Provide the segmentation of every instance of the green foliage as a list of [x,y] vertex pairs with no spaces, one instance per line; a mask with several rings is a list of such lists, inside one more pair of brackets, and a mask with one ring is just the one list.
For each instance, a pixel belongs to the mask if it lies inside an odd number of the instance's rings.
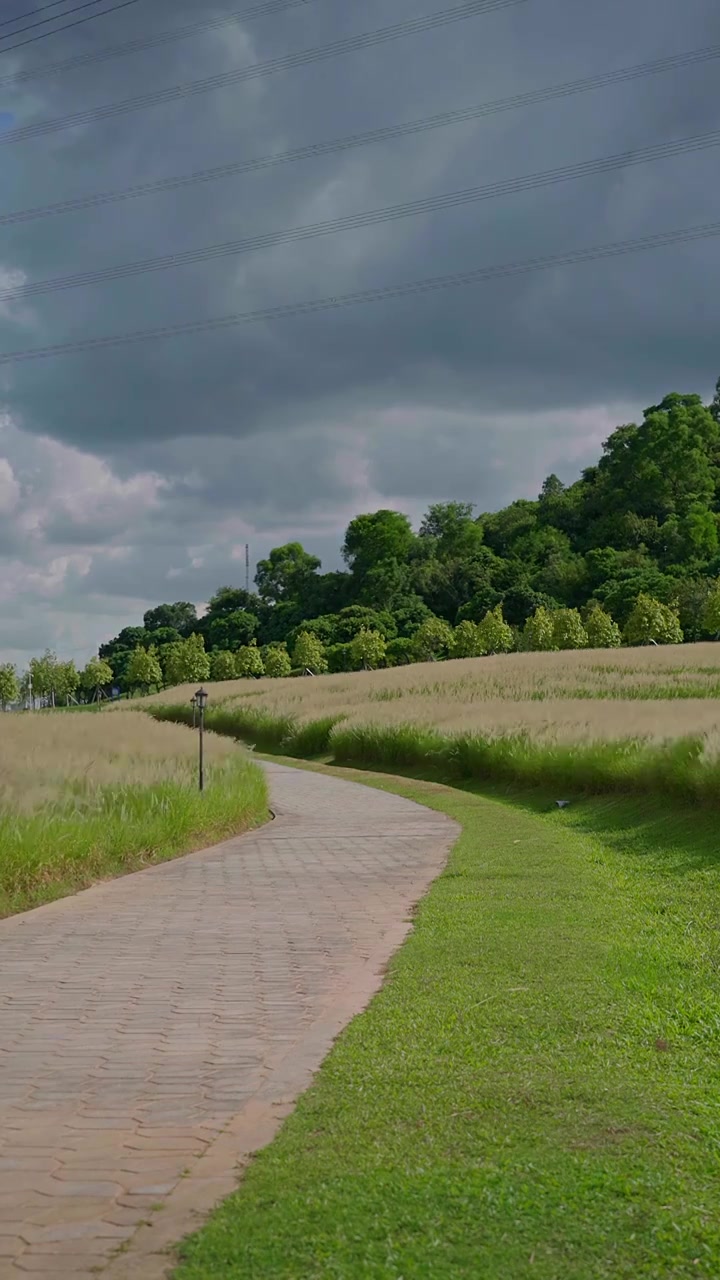
[[523,633],[523,639],[524,647],[530,651],[551,651],[557,648],[555,640],[553,614],[541,605],[526,622]]
[[342,553],[355,578],[360,579],[381,562],[394,561],[401,564],[409,557],[415,538],[408,517],[398,512],[384,509],[370,514],[359,515],[352,520],[346,532]]
[[293,666],[304,671],[308,670],[315,674],[319,674],[327,670],[327,663],[323,645],[317,637],[308,632],[304,631],[299,634],[295,644],[292,656]]
[[9,663],[0,665],[0,706],[4,710],[8,705],[16,702],[20,696],[20,686],[16,671],[13,665]]
[[[642,595],[679,610],[680,623],[688,641],[719,634],[705,623],[710,587],[720,572],[720,382],[713,403],[706,407],[698,395],[672,393],[644,411],[642,421],[618,426],[604,443],[600,460],[571,485],[550,474],[536,501],[523,499],[476,517],[472,503],[450,501],[431,504],[416,535],[406,514],[388,509],[360,514],[348,524],[342,551],[347,570],[320,574],[320,560],[295,541],[274,549],[257,566],[258,595],[234,586],[220,587],[200,620],[189,602],[159,605],[145,614],[145,627],[127,627],[99,651],[111,664],[119,687],[128,688],[127,669],[135,648],[154,644],[160,652],[193,632],[204,636],[206,651],[237,651],[255,641],[260,646],[283,641],[292,653],[302,632],[313,633],[327,650],[333,670],[353,664],[345,647],[363,629],[380,632],[388,643],[418,634],[425,657],[447,657],[449,644],[425,646],[423,626],[477,624],[501,605],[503,622],[513,628],[513,642],[529,620],[565,609],[583,611],[595,600],[622,631]],[[522,643],[548,647],[548,627],[533,620]],[[596,618],[596,643],[615,647],[617,628]],[[566,624],[560,611],[555,625],[571,629],[558,643],[580,643],[578,619]],[[474,651],[469,626],[457,638],[458,651]],[[386,662],[398,661],[406,646],[388,647]]]
[[577,609],[563,608],[552,613],[553,639],[553,647],[559,650],[580,649],[588,647],[588,634]]
[[352,642],[344,642],[326,645],[324,650],[327,663],[327,669],[330,673],[337,674],[354,670],[352,656]]
[[413,638],[413,650],[418,661],[429,661],[447,658],[452,650],[453,642],[453,630],[443,619],[432,617],[423,622],[416,632]]
[[671,607],[645,594],[640,594],[625,626],[624,637],[628,644],[640,645],[654,642],[658,644],[671,644],[682,643],[683,635],[677,611]]
[[483,655],[487,652],[480,635],[480,628],[478,624],[468,620],[463,620],[455,629],[452,640],[452,656],[459,658],[469,658]]
[[133,652],[126,670],[126,678],[129,689],[134,690],[139,688],[148,691],[152,686],[159,688],[163,682],[163,672],[155,649],[152,645],[146,649],[138,645]]
[[197,626],[210,652],[217,649],[235,651],[251,642],[258,631],[259,623],[257,616],[246,610],[238,610],[233,612],[217,614],[209,612],[203,617]]
[[[156,633],[158,630],[173,629],[179,637],[189,634],[197,623],[197,615],[195,606],[188,602],[177,602],[173,604],[161,604],[146,612],[143,619],[145,631]],[[154,641],[159,643],[155,635]]]
[[391,667],[396,666],[407,665],[415,660],[414,648],[412,639],[406,636],[401,636],[388,642],[386,648],[386,664]]
[[240,649],[236,656],[236,675],[240,678],[258,678],[263,676],[265,669],[262,655],[254,643]]
[[205,651],[203,635],[195,633],[189,636],[187,640],[174,643],[165,647],[162,653],[162,665],[165,684],[170,686],[193,682],[201,682],[209,678],[211,671],[211,660]]
[[374,669],[383,665],[386,653],[386,642],[384,636],[378,631],[362,628],[350,643],[350,656],[354,669]]
[[267,648],[264,655],[265,676],[276,678],[282,678],[290,675],[291,667],[291,660],[285,645],[272,645]]
[[420,538],[433,539],[435,555],[442,560],[472,558],[482,545],[484,536],[482,524],[475,520],[473,514],[474,504],[452,501],[431,505],[421,524],[419,531]]
[[272,550],[268,558],[258,562],[255,580],[260,595],[263,600],[275,604],[285,601],[299,600],[307,591],[321,566],[321,561],[315,556],[305,551],[300,542],[293,542]]
[[[704,629],[715,637],[720,637],[720,582],[717,582],[709,593],[706,600],[702,617],[702,624]],[[718,384],[719,393],[720,395],[720,380]]]
[[106,661],[98,656],[89,660],[80,676],[80,684],[85,693],[97,696],[100,689],[110,685],[113,679],[113,671],[111,665]]
[[478,626],[478,638],[484,654],[496,654],[509,652],[515,647],[515,638],[511,626],[504,620],[502,606],[498,605],[493,609],[488,611]]
[[55,671],[58,661],[56,655],[47,649],[41,658],[31,658],[29,665],[29,674],[31,682],[33,697],[43,700],[51,696],[54,685]]
[[585,620],[585,628],[587,635],[589,648],[615,648],[621,645],[621,634],[620,629],[609,613],[596,604],[595,607],[589,609]]
[[226,681],[234,679],[236,675],[236,655],[228,650],[217,650],[210,654],[210,674],[209,678],[215,681]]

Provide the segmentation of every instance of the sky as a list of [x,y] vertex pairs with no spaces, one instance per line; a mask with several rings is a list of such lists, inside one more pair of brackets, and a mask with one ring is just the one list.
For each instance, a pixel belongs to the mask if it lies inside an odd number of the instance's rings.
[[[12,52],[8,18],[36,6],[5,0],[0,38],[0,353],[180,323],[549,255],[718,219],[719,148],[358,228],[113,280],[7,299],[7,293],[44,281],[306,225],[680,139],[720,127],[716,61],[384,142],[92,208],[7,223],[5,215],[363,132],[720,43],[718,0],[609,0],[594,6],[571,0],[532,0],[351,53],[16,141],[12,130],[277,58],[456,5],[455,0],[314,0],[250,17],[237,13],[243,0],[140,0],[113,14],[49,36]],[[0,366],[0,660],[22,664],[47,647],[83,663],[103,641],[161,601],[204,602],[222,583],[244,584],[246,542],[254,563],[274,546],[297,538],[330,569],[339,567],[343,532],[353,515],[383,506],[405,511],[417,524],[430,503],[458,498],[490,511],[520,497],[535,497],[550,471],[569,481],[596,459],[609,432],[673,390],[710,397],[720,369],[719,239],[349,308]],[[233,15],[232,20],[180,40],[52,73],[56,63],[189,24]]]

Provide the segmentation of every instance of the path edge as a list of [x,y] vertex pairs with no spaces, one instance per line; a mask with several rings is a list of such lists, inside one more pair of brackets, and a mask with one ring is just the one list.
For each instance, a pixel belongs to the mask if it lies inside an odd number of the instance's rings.
[[[271,1063],[256,1091],[163,1201],[163,1205],[150,1222],[139,1227],[127,1245],[100,1270],[101,1280],[169,1280],[180,1261],[177,1252],[185,1238],[200,1229],[214,1209],[239,1187],[244,1172],[255,1155],[271,1142],[311,1083],[340,1034],[354,1018],[364,1012],[385,981],[387,965],[413,930],[414,913],[437,877],[442,874],[462,827],[446,816],[447,835],[427,853],[419,892],[407,909],[406,917],[389,928],[375,947],[345,975],[342,986],[331,995],[323,1009],[304,1034]],[[292,1076],[292,1095],[288,1093]]]

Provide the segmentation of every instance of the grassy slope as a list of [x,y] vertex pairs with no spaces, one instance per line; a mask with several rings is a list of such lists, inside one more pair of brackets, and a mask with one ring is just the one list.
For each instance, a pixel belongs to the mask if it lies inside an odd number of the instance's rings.
[[257,765],[240,757],[211,767],[209,781],[203,796],[192,786],[171,780],[157,781],[149,785],[108,785],[87,796],[81,793],[36,814],[19,815],[0,812],[0,917],[20,912],[86,888],[95,881],[135,871],[237,834],[264,821],[269,810],[265,777]]
[[549,796],[485,798],[471,791],[368,775],[362,779],[448,812],[464,825],[450,864],[420,908],[414,933],[391,965],[389,980],[365,1014],[351,1023],[276,1141],[254,1161],[240,1189],[186,1245],[176,1280],[415,1278],[485,1277],[489,1280],[591,1280],[602,1277],[711,1277],[720,1273],[718,981],[716,818],[702,810],[664,810],[651,799],[585,800],[563,811],[547,814]]

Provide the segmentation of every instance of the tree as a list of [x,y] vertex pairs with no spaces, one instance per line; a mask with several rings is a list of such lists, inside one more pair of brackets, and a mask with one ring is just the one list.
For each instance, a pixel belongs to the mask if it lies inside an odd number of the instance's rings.
[[467,658],[480,656],[487,652],[481,640],[479,625],[469,620],[464,620],[456,627],[453,635],[452,652],[453,656],[459,658]]
[[484,534],[482,526],[473,516],[474,504],[456,501],[432,504],[420,525],[419,537],[434,540],[434,553],[440,560],[470,558],[482,546]]
[[384,509],[371,513],[357,516],[350,523],[347,529],[342,551],[344,560],[350,567],[354,577],[360,581],[375,566],[383,561],[393,560],[401,564],[407,560],[415,539],[408,517],[396,511]]
[[210,678],[214,681],[220,681],[233,680],[236,675],[236,655],[228,650],[218,650],[210,654]]
[[592,602],[594,607],[589,607],[585,619],[585,628],[587,635],[589,648],[615,648],[621,646],[621,630],[610,614],[601,608],[597,602]]
[[332,642],[342,643],[352,641],[361,631],[368,630],[377,632],[385,639],[395,638],[398,630],[393,615],[389,611],[372,609],[361,605],[354,605],[343,608],[334,618],[331,633],[328,639]]
[[243,647],[237,652],[235,665],[236,675],[240,678],[255,678],[262,677],[265,671],[262,655],[254,643]]
[[291,542],[272,550],[268,558],[258,562],[255,579],[259,594],[264,601],[275,603],[299,599],[307,591],[321,566],[321,559],[305,551],[300,542]]
[[100,690],[111,684],[113,677],[113,669],[107,661],[98,656],[90,659],[80,674],[80,684],[86,694],[94,696],[95,700],[99,700]]
[[131,690],[139,688],[147,692],[153,686],[160,688],[164,676],[154,647],[144,648],[138,645],[133,652],[127,667],[126,679]]
[[266,676],[273,678],[281,678],[289,676],[291,671],[291,661],[285,644],[270,645],[266,650],[264,660]]
[[629,645],[641,645],[650,643],[665,644],[683,643],[683,634],[677,611],[671,607],[645,594],[640,594],[625,626],[624,636]]
[[162,665],[165,682],[169,685],[177,685],[193,682],[201,682],[209,678],[211,669],[210,658],[205,651],[203,634],[194,633],[186,640],[167,645],[162,654]]
[[79,676],[74,663],[71,659],[70,661],[56,661],[51,668],[51,695],[54,706],[57,700],[68,706],[70,699],[75,693],[79,684]]
[[183,651],[185,659],[185,681],[200,682],[208,679],[210,674],[210,661],[209,656],[206,652],[204,638],[201,634],[196,633],[189,636],[183,643]]
[[294,667],[310,671],[314,674],[319,674],[327,670],[327,663],[323,645],[317,637],[303,630],[298,636],[293,651],[293,663]]
[[553,630],[553,647],[560,650],[581,649],[588,646],[588,635],[578,610],[570,608],[562,608],[551,614]]
[[257,616],[246,610],[238,610],[233,612],[218,614],[206,614],[198,625],[198,632],[203,635],[207,648],[211,651],[219,649],[235,651],[251,642],[257,633],[259,624]]
[[716,422],[720,423],[720,376],[716,383],[713,401],[709,407],[709,411]]
[[413,648],[418,661],[431,661],[447,658],[452,649],[453,643],[453,630],[444,620],[435,617],[431,617],[421,624],[413,637]]
[[0,665],[0,705],[4,711],[8,705],[17,701],[20,696],[20,688],[16,670],[12,664],[7,663]]
[[386,639],[379,631],[362,628],[350,643],[350,654],[352,662],[354,668],[374,669],[382,665],[385,659],[386,649]]
[[[720,638],[720,581],[718,581],[711,590],[708,595],[702,618],[702,624],[705,631],[715,636],[715,638]],[[720,379],[719,381],[719,395],[720,393]]]
[[386,659],[387,665],[391,667],[395,666],[411,664],[415,659],[415,655],[412,640],[406,636],[402,636],[388,642],[386,649]]
[[483,619],[478,625],[478,637],[484,653],[491,654],[510,652],[514,646],[514,637],[512,628],[504,619],[502,605],[498,605],[493,609],[488,611]]
[[541,605],[527,621],[523,633],[523,639],[525,648],[532,651],[552,651],[557,647],[555,642],[554,633],[553,614]]
[[179,636],[187,636],[196,624],[197,620],[197,612],[194,604],[187,602],[176,602],[172,604],[161,604],[147,611],[144,615],[143,621],[145,630],[149,632],[155,632],[160,629],[169,628],[177,632]]
[[31,658],[29,666],[29,675],[31,683],[33,696],[43,701],[51,698],[54,692],[58,660],[54,652],[47,649],[41,658]]

